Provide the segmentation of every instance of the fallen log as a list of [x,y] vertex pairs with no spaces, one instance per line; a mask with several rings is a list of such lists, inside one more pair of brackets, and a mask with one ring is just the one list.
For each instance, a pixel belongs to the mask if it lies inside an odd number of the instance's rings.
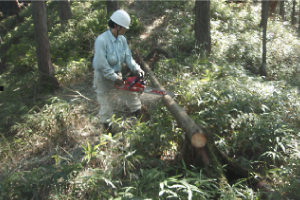
[[[162,96],[162,100],[164,104],[175,118],[179,126],[182,128],[191,144],[196,148],[200,148],[205,146],[206,142],[206,136],[203,129],[197,124],[196,124],[194,120],[190,118],[183,108],[177,105],[177,103],[173,100],[171,96],[167,95]],[[144,68],[149,75],[150,80],[153,86],[162,90],[166,89],[162,86],[160,84],[155,77],[154,73],[153,72],[143,60],[142,64]]]
[[[185,140],[182,147],[181,151],[177,157],[176,162],[180,163],[183,159],[187,167],[188,166],[200,166],[204,165],[208,176],[218,179],[219,187],[225,189],[228,184],[228,182],[223,170],[222,166],[219,161],[210,145],[206,145],[207,141],[207,133],[205,133],[203,128],[202,128],[191,118],[188,115],[169,95],[165,95],[161,98],[163,103],[171,113],[174,117],[179,125],[185,133]],[[142,66],[147,73],[149,74],[149,78],[153,86],[162,90],[166,89],[160,85],[153,72],[142,59]]]
[[[230,178],[233,182],[230,183],[232,184],[240,178],[244,178],[248,179],[248,184],[255,190],[259,189],[263,190],[267,193],[271,193],[270,190],[260,188],[260,184],[268,185],[266,181],[263,180],[260,175],[251,170],[245,168],[233,161],[224,154],[216,147],[212,136],[205,132],[203,128],[196,124],[194,120],[188,116],[184,109],[177,105],[177,104],[169,95],[165,95],[161,98],[163,103],[175,118],[178,124],[182,129],[185,133],[185,140],[183,144],[182,149],[180,153],[177,157],[177,162],[181,162],[183,159],[188,167],[188,165],[200,166],[204,164],[204,170],[207,176],[218,179],[220,189],[226,190],[230,193],[233,191],[229,191],[227,186],[230,184],[228,180]],[[153,72],[145,62],[141,60],[142,65],[144,69],[149,75],[150,80],[153,86],[162,90],[166,89],[160,85]],[[232,178],[227,176],[234,176],[233,181]],[[202,159],[202,164],[200,163]]]

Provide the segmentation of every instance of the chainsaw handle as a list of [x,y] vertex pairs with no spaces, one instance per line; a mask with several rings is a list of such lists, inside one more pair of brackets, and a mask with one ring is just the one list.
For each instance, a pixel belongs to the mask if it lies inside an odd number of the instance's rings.
[[127,88],[129,91],[130,89],[130,88],[142,78],[143,78],[143,73],[140,73],[136,78]]

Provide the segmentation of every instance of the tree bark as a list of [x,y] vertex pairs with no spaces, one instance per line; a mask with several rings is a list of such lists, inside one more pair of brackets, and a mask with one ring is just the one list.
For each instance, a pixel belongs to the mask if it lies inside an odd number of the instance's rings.
[[296,0],[293,0],[292,14],[291,19],[291,24],[294,25],[297,23],[296,20],[296,15],[295,17],[296,13],[295,9],[296,7]]
[[113,12],[119,9],[118,1],[114,0],[108,0],[106,1],[107,9],[107,17],[109,18],[112,14]]
[[73,14],[71,9],[70,2],[69,0],[61,0],[59,1],[58,2],[58,7],[59,15],[61,22],[61,24],[65,25],[70,18],[71,18]]
[[284,1],[280,1],[280,15],[283,21],[285,18],[285,12]]
[[[199,136],[204,132],[202,128],[195,124],[195,123],[175,102],[170,96],[166,95],[162,99],[163,102],[174,117],[177,121],[179,125],[187,128],[182,129],[186,132],[185,137],[180,154],[176,156],[177,163],[184,161],[187,167],[192,165],[196,167],[202,167],[204,174],[208,177],[216,179],[220,189],[226,191],[229,195],[233,191],[227,187],[229,186],[227,185],[236,183],[236,181],[242,178],[247,180],[248,185],[255,190],[259,189],[260,191],[264,191],[265,193],[259,197],[262,199],[266,199],[268,193],[273,193],[270,188],[271,188],[268,184],[259,174],[255,173],[253,169],[248,169],[241,166],[222,152],[217,148],[214,141],[213,136],[208,133],[202,134],[205,136],[205,140],[201,139],[201,146],[206,145],[203,147],[197,148],[193,145],[189,135],[186,133],[191,131],[189,130],[195,130],[191,127],[197,126],[196,130],[201,130],[196,134]],[[156,78],[154,74],[146,63],[141,59],[141,64],[144,69],[149,75],[150,80],[153,86],[161,89],[166,90],[160,84]],[[190,126],[189,129],[185,126]],[[218,195],[214,198],[217,199]]]
[[210,0],[204,1],[202,1],[196,0],[195,5],[195,37],[200,49],[200,53],[205,55],[207,56],[210,54],[211,50],[211,37],[210,28],[211,30],[210,23]]
[[298,26],[298,31],[300,35],[300,5],[299,8],[299,13]]
[[274,17],[276,16],[276,9],[278,1],[279,0],[272,1],[274,0],[271,1],[269,0],[269,3],[270,15]]
[[35,38],[37,43],[36,51],[38,64],[38,68],[40,72],[40,83],[43,89],[44,88],[46,87],[52,90],[58,87],[59,85],[55,77],[54,76],[54,69],[52,64],[50,52],[50,48],[48,36],[46,9],[45,2],[43,1],[33,1],[32,4],[33,13],[34,29]]
[[260,72],[261,76],[266,76],[266,53],[267,55],[266,43],[267,25],[268,18],[269,2],[266,0],[267,1],[262,1],[262,16],[261,23],[263,30],[263,37],[262,54],[262,65],[260,69]]
[[[218,171],[214,171],[214,177],[218,178],[222,182],[226,182],[226,179],[221,169],[222,169],[221,165],[214,156],[209,145],[206,145],[207,139],[206,133],[204,131],[198,124],[196,124],[194,120],[190,118],[186,112],[182,108],[178,106],[174,100],[168,95],[164,95],[162,98],[163,103],[171,113],[179,125],[185,133],[185,140],[181,151],[176,160],[180,163],[183,159],[187,166],[194,165],[208,167],[211,163],[215,166],[220,166],[215,168]],[[149,74],[149,78],[153,86],[162,90],[166,89],[160,85],[153,72],[145,62],[141,60],[142,65],[145,71]]]
[[[217,179],[220,189],[227,190],[228,194],[233,191],[228,190],[229,178],[233,182],[240,178],[247,178],[249,181],[249,185],[254,188],[258,185],[262,183],[262,178],[257,174],[252,171],[245,168],[239,165],[231,159],[229,158],[216,147],[212,136],[204,132],[204,130],[191,119],[183,109],[179,107],[173,99],[168,95],[161,97],[164,104],[175,118],[178,124],[182,128],[185,133],[185,139],[180,153],[177,157],[177,162],[184,160],[186,166],[192,165],[198,167],[203,167],[206,176]],[[162,90],[166,90],[160,84],[155,77],[154,74],[145,62],[142,60],[142,65],[145,70],[149,75],[150,80],[153,86],[158,88]]]
[[[171,96],[167,95],[162,96],[162,100],[164,104],[175,118],[178,124],[183,130],[185,132],[188,139],[193,146],[193,147],[198,148],[204,147],[206,143],[206,138],[204,130],[198,125],[196,124],[194,120],[190,118],[186,112],[180,107],[178,106]],[[162,90],[166,90],[160,84],[155,77],[154,74],[148,66],[144,61],[142,61],[142,65],[149,75],[150,80],[153,86]]]

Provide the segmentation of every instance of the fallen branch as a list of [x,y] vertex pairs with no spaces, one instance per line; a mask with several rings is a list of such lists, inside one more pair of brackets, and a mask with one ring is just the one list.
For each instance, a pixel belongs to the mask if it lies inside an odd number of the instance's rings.
[[67,87],[62,85],[63,88],[65,88],[70,91],[79,94],[77,95],[68,95],[66,96],[71,96],[75,97],[79,96],[91,102],[95,105],[100,105],[98,103],[81,94],[79,91],[75,91],[71,89],[70,89]]

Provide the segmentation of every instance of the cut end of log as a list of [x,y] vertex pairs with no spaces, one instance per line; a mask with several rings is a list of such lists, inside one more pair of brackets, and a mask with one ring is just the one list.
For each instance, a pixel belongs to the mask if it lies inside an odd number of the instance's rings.
[[198,133],[193,134],[192,138],[191,139],[191,143],[194,147],[199,148],[204,147],[206,143],[206,137],[205,135],[198,132]]

